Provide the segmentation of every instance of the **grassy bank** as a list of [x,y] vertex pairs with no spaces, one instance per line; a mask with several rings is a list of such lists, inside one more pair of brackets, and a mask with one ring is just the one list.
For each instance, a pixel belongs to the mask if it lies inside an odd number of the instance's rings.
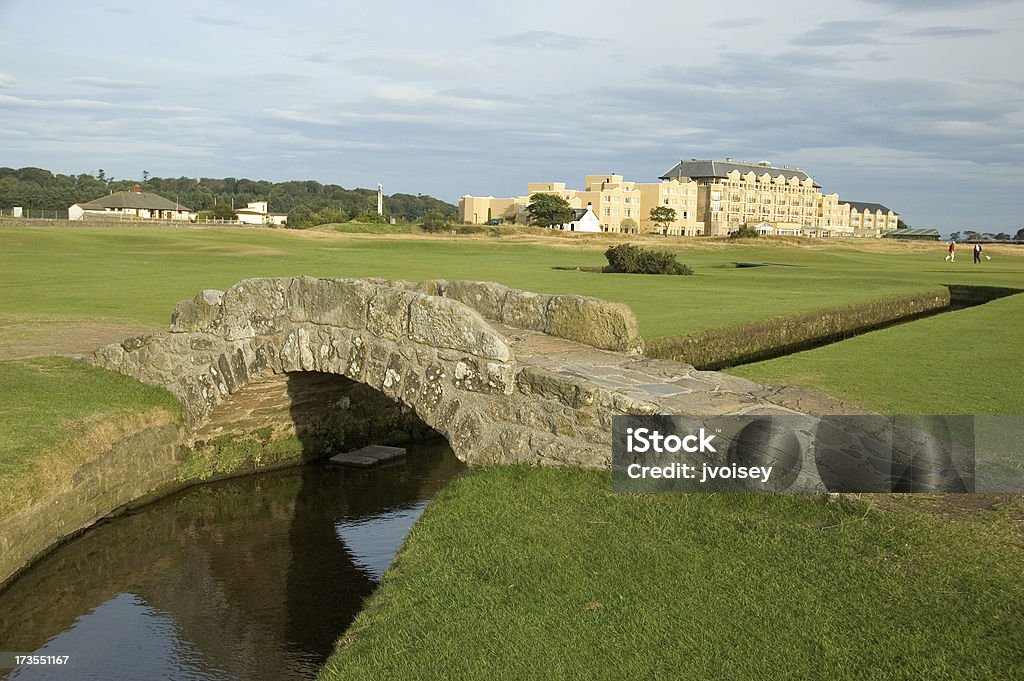
[[750,365],[732,368],[727,371],[762,383],[799,385],[815,388],[884,413],[977,414],[1024,414],[1024,365],[1018,356],[1024,325],[1024,295],[1015,295],[975,307],[873,332],[820,348]]
[[1017,568],[1024,560],[1021,502],[965,520],[912,511],[884,512],[861,502],[828,503],[804,497],[756,495],[614,496],[607,473],[512,468],[475,470],[446,489],[413,530],[396,563],[345,636],[322,674],[323,679],[372,678],[606,678],[857,679],[944,678],[1007,679],[1019,673],[1024,647],[1024,587]]
[[15,362],[0,362],[0,389],[4,398],[0,403],[0,491],[0,516],[23,505],[40,494],[52,477],[71,473],[88,454],[85,450],[96,444],[102,445],[120,432],[146,426],[158,420],[179,417],[180,405],[167,391],[147,386],[124,376],[59,357],[45,357]]

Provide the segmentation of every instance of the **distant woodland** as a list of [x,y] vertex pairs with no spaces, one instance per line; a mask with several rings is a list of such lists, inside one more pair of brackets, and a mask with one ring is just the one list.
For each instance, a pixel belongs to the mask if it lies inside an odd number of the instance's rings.
[[[288,213],[288,226],[300,228],[326,222],[343,222],[353,219],[376,220],[376,189],[349,189],[312,180],[277,182],[230,178],[168,178],[152,177],[144,170],[142,179],[113,179],[101,169],[95,174],[64,175],[33,167],[14,169],[0,166],[0,210],[20,206],[30,210],[64,211],[73,204],[94,200],[112,192],[131,189],[138,184],[144,191],[155,193],[191,209],[213,217],[231,217],[233,208],[243,208],[250,201],[268,200],[270,213]],[[384,198],[385,220],[392,217],[401,222],[417,222],[429,215],[455,219],[457,207],[432,197],[423,195],[393,194]]]

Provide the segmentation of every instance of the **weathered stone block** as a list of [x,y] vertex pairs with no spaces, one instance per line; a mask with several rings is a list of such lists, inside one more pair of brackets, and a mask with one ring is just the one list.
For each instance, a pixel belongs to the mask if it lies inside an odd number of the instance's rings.
[[291,280],[288,293],[290,312],[290,319],[294,322],[310,322],[318,324],[336,326],[359,330],[365,329],[368,303],[376,287],[365,281],[353,279],[319,279],[308,277],[296,277]]
[[315,370],[315,360],[311,348],[311,338],[309,329],[304,326],[294,326],[285,332],[281,346],[280,355],[282,368],[286,372]]
[[172,315],[170,332],[174,333],[193,332],[216,332],[219,328],[221,323],[223,292],[211,289],[202,291],[194,299],[178,302]]
[[418,294],[411,302],[409,310],[409,326],[410,336],[414,341],[436,347],[453,349],[490,359],[508,362],[512,357],[512,353],[504,338],[487,325],[479,313],[454,300]]
[[484,318],[499,321],[503,321],[501,317],[504,300],[509,291],[508,287],[491,282],[471,281],[454,281],[448,283],[444,291],[445,297],[459,301],[480,313]]
[[557,374],[542,368],[532,367],[525,367],[518,374],[516,380],[520,392],[527,395],[536,394],[549,399],[553,399],[567,406],[577,409],[594,404],[598,397],[600,389],[577,378]]
[[444,296],[445,288],[448,284],[447,280],[436,279],[432,280],[425,280],[418,282],[412,290],[421,293],[434,296]]
[[374,290],[368,302],[367,331],[376,336],[385,336],[396,339],[407,337],[409,324],[409,308],[413,295],[403,289],[396,289],[385,286],[377,286]]
[[548,325],[545,331],[552,335],[587,344],[599,348],[640,354],[644,350],[635,316],[630,308],[624,304],[608,302],[593,298],[578,296],[556,296],[550,300],[548,312]]
[[500,321],[511,326],[544,332],[548,327],[548,310],[552,300],[552,296],[525,291],[509,289],[502,306]]
[[366,360],[368,352],[367,343],[362,334],[353,334],[345,373],[350,378],[357,381],[362,381],[365,372]]
[[367,355],[366,366],[363,379],[364,383],[378,390],[382,388],[385,378],[386,371],[395,348],[394,344],[381,339],[378,339],[369,344],[369,351]]
[[404,380],[407,370],[407,362],[399,352],[394,352],[389,357],[388,364],[384,371],[384,375],[380,389],[384,394],[393,399],[400,400],[404,392]]
[[288,320],[287,294],[291,279],[264,278],[243,280],[230,288],[224,293],[222,303],[222,333],[227,340],[235,340],[280,332]]

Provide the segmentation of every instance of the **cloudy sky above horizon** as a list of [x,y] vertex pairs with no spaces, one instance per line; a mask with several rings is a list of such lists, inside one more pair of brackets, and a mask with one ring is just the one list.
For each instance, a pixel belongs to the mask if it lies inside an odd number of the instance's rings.
[[425,193],[455,203],[462,194],[520,196],[530,181],[560,181],[581,189],[584,175],[615,172],[637,181],[653,181],[682,158],[729,158],[800,167],[843,199],[884,203],[915,226],[1014,233],[1024,223],[1018,204],[1024,180],[1024,1],[880,0],[843,0],[815,5],[803,2],[590,2],[446,3],[251,2],[97,3],[0,0],[0,166],[39,166],[64,173],[105,171],[119,180],[143,175],[309,179],[351,187],[385,186],[385,192]]

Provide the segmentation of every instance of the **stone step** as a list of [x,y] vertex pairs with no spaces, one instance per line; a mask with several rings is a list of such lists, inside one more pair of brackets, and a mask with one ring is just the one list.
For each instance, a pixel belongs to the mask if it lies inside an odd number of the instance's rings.
[[334,464],[370,468],[393,460],[406,454],[406,449],[401,447],[394,447],[379,445],[370,445],[359,449],[339,454],[330,458],[329,462]]

